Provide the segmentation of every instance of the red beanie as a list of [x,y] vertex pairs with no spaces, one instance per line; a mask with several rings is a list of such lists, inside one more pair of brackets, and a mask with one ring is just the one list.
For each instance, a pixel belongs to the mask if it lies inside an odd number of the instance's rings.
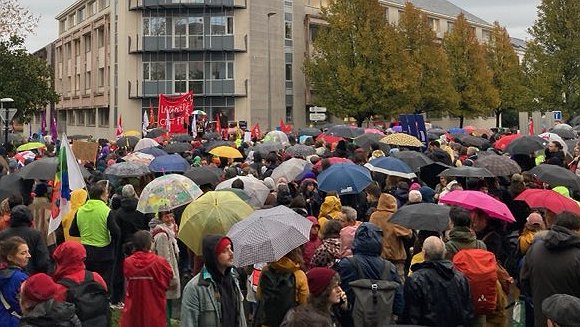
[[57,290],[57,286],[51,277],[44,273],[40,273],[32,276],[26,280],[21,295],[24,300],[31,302],[38,303],[46,301],[54,297]]
[[229,245],[231,245],[231,240],[227,237],[225,236],[221,238],[216,245],[215,250],[215,255],[217,256],[221,254],[226,248]]
[[308,271],[307,275],[309,290],[310,294],[314,296],[319,296],[326,290],[330,283],[334,275],[337,274],[334,270],[324,267],[315,267]]

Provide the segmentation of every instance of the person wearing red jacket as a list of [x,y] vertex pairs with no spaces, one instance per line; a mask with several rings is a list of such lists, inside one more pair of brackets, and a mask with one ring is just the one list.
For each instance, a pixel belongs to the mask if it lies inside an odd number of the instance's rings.
[[133,254],[125,259],[123,269],[126,282],[126,291],[125,306],[121,318],[120,327],[164,327],[167,325],[166,314],[166,292],[173,275],[172,269],[166,259],[155,254],[151,251],[152,245],[152,235],[147,231],[137,231],[133,237],[133,244],[135,251]]

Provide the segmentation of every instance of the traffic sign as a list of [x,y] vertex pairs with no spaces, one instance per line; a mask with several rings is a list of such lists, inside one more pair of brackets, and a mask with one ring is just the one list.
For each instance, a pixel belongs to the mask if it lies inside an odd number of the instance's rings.
[[309,115],[309,119],[312,121],[323,121],[327,119],[327,115],[324,113],[310,113]]
[[327,112],[327,108],[326,107],[322,107],[312,106],[314,107],[310,107],[309,110],[312,113],[325,113]]
[[554,119],[555,120],[562,120],[562,112],[560,111],[552,111]]
[[6,121],[10,122],[14,116],[16,114],[17,110],[16,108],[4,108],[0,109],[0,117],[4,122]]

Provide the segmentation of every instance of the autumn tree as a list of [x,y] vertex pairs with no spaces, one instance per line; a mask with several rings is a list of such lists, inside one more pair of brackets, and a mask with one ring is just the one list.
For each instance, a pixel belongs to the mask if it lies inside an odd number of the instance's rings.
[[492,73],[488,68],[485,59],[484,48],[477,40],[471,26],[470,26],[462,13],[457,18],[453,30],[445,35],[443,42],[443,47],[447,55],[449,61],[452,79],[455,88],[460,98],[458,106],[449,110],[451,114],[460,118],[460,127],[463,126],[464,118],[475,117],[491,113],[491,110],[498,107],[499,101],[499,95],[492,83]]
[[441,46],[433,29],[429,24],[427,16],[409,2],[407,2],[404,9],[404,13],[398,23],[397,29],[404,39],[404,46],[410,57],[411,62],[418,71],[417,78],[414,86],[411,90],[409,98],[411,102],[410,104],[415,112],[444,111],[457,106],[459,98],[452,82],[448,60],[446,55]]
[[534,25],[528,30],[534,39],[529,43],[524,62],[528,80],[538,109],[543,110],[561,110],[565,112],[579,114],[580,108],[580,0],[543,0],[538,7],[538,17]]
[[314,43],[313,55],[306,61],[304,69],[309,83],[313,89],[316,104],[327,107],[332,114],[341,117],[354,117],[360,126],[364,120],[374,115],[380,114],[389,117],[410,107],[409,92],[417,72],[412,66],[400,36],[393,27],[386,23],[384,11],[378,1],[358,0],[330,0],[328,7],[322,8],[322,18],[329,24],[321,29]]
[[14,35],[23,36],[33,32],[38,23],[38,17],[32,14],[29,10],[24,7],[16,0],[0,0],[0,39],[5,40]]
[[486,59],[488,66],[492,73],[492,82],[499,94],[499,103],[494,109],[494,113],[496,117],[496,127],[499,127],[501,114],[508,110],[522,110],[528,99],[528,89],[524,86],[523,71],[516,53],[511,44],[510,38],[506,29],[495,21],[489,42],[485,45],[486,53]]

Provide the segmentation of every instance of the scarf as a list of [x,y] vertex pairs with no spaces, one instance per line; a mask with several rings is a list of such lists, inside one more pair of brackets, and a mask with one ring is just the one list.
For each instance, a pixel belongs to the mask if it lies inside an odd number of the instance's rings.
[[169,226],[158,220],[154,219],[150,222],[157,220],[158,223],[151,228],[151,223],[150,224],[152,237],[154,238],[157,234],[161,233],[165,233],[168,237],[169,241],[173,247],[176,257],[178,257],[180,252],[178,246],[176,238],[177,230],[177,226],[174,221]]

